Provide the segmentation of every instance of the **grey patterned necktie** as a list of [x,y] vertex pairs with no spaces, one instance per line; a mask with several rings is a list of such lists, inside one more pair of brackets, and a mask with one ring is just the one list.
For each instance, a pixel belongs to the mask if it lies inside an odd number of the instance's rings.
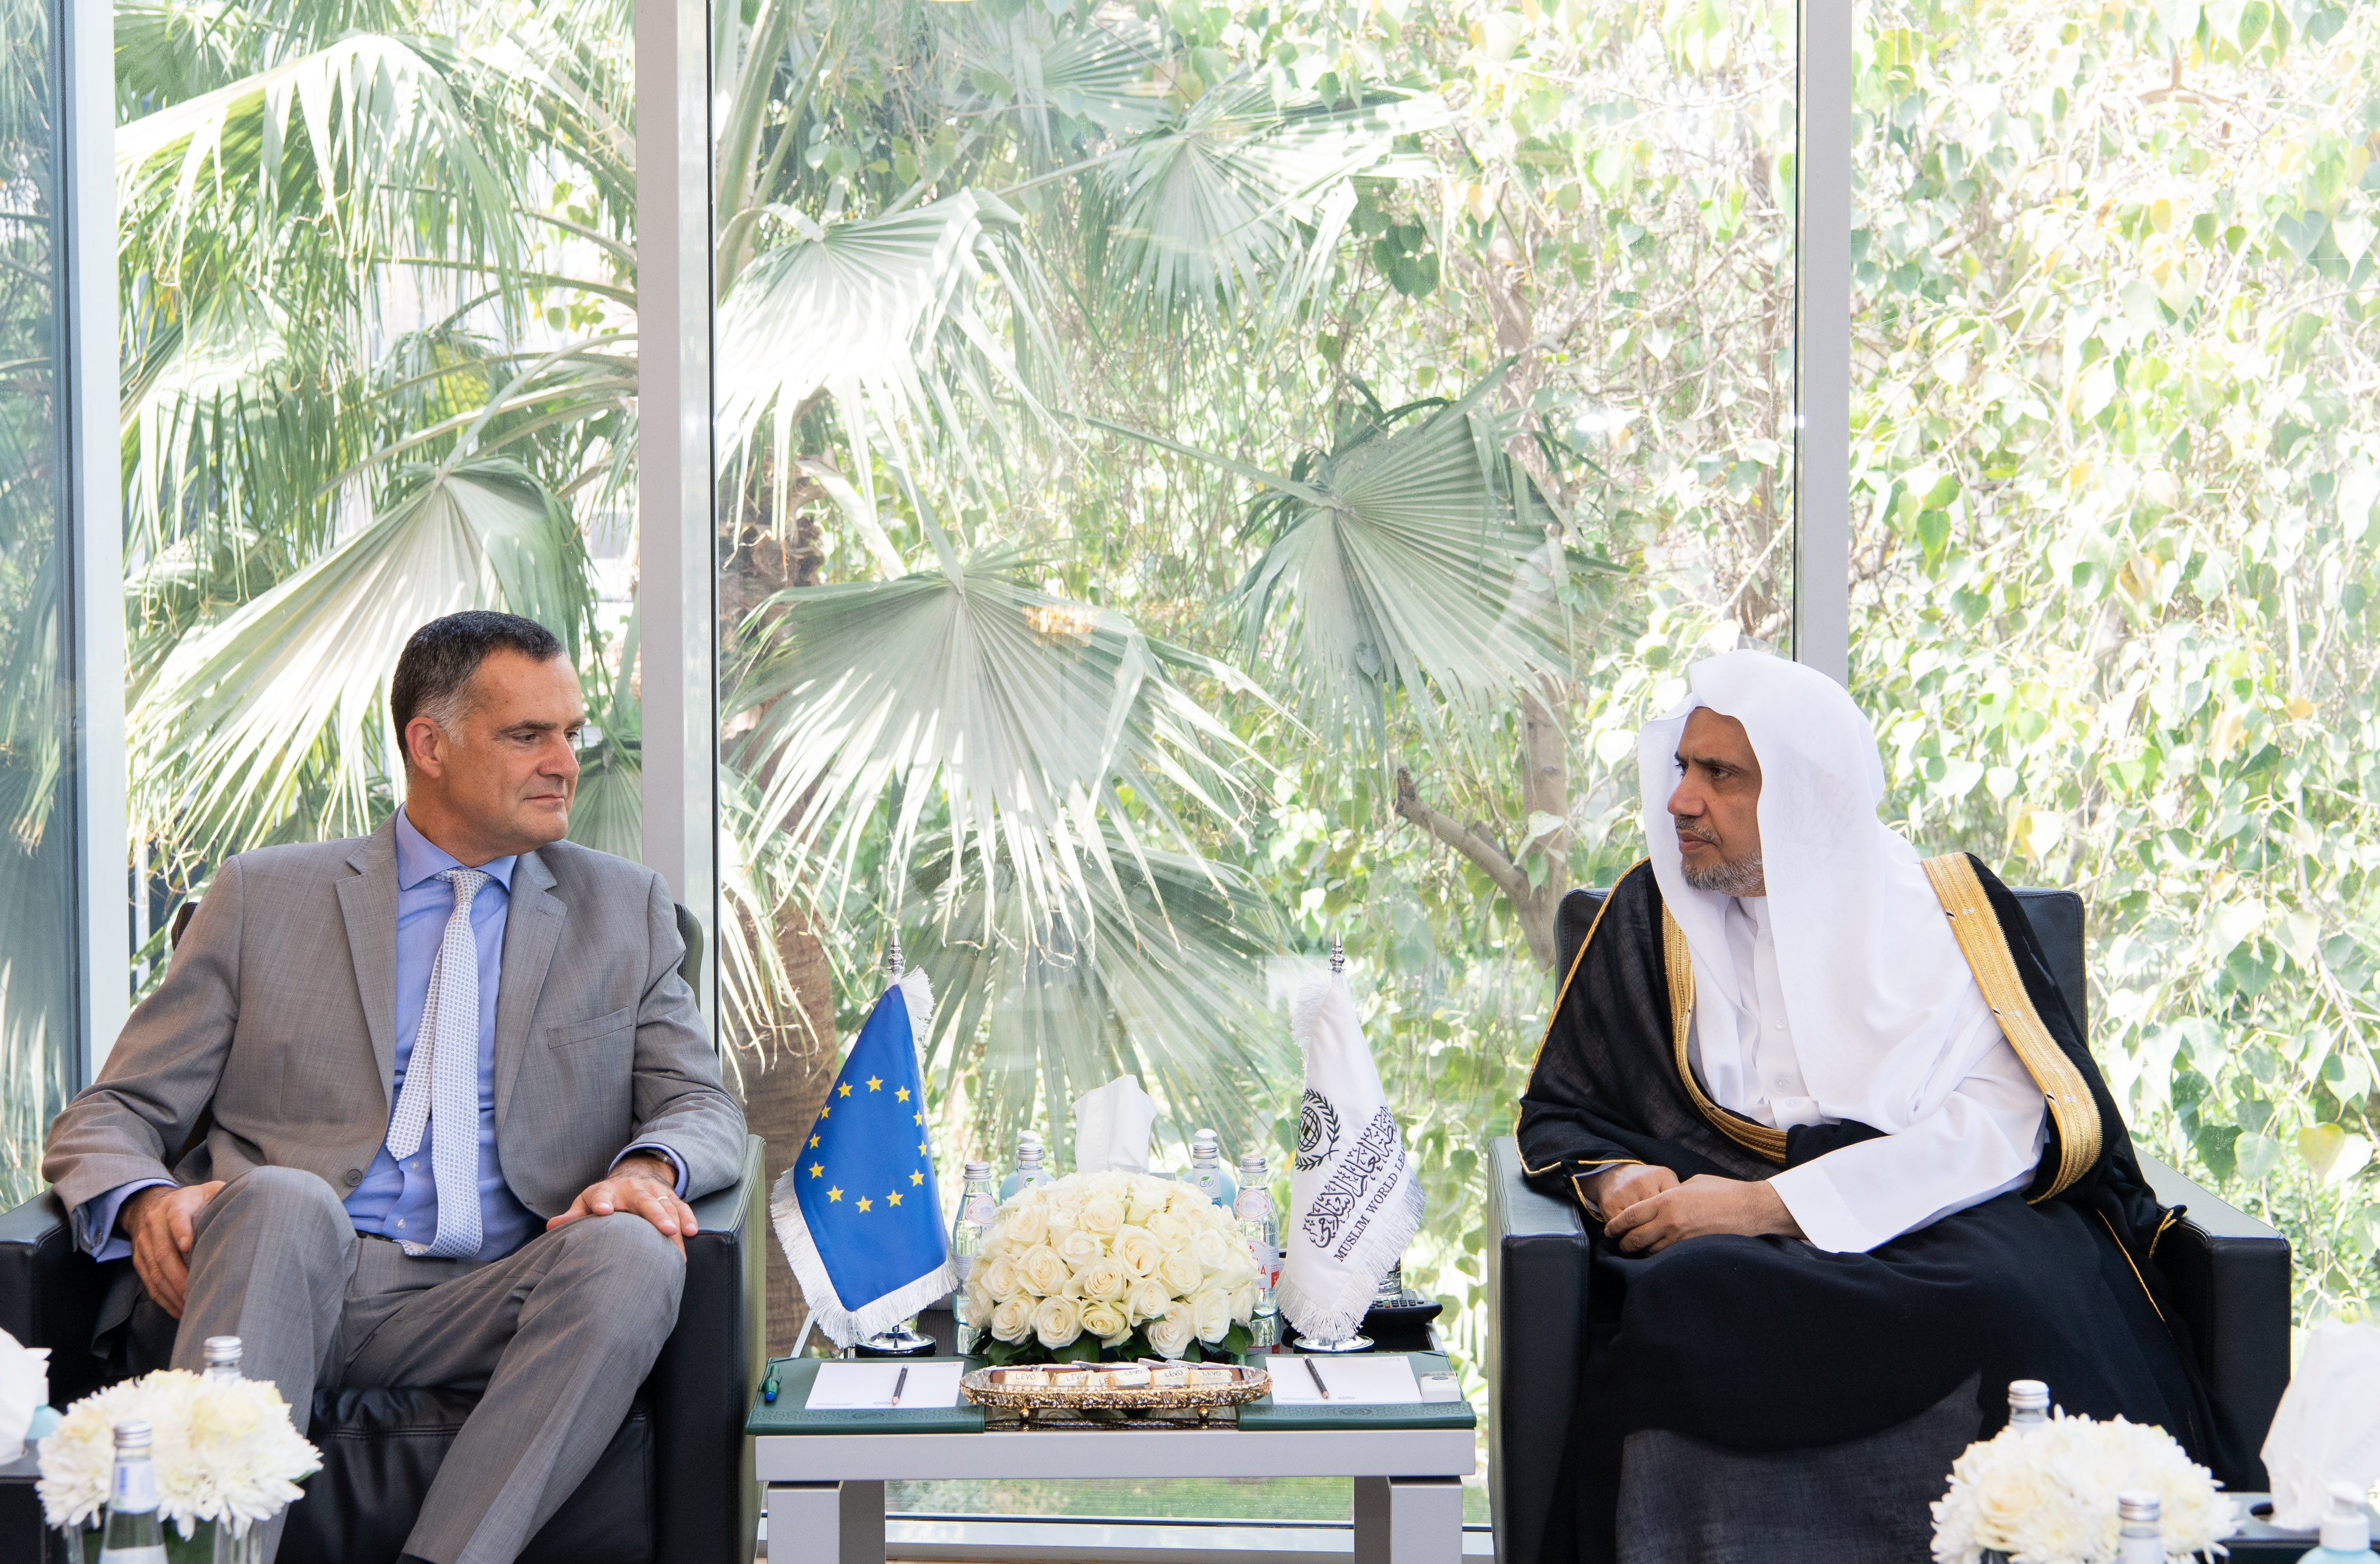
[[491,877],[482,871],[456,867],[440,874],[454,886],[455,904],[433,964],[419,1027],[387,1137],[387,1148],[400,1162],[416,1154],[428,1124],[439,1214],[435,1241],[427,1246],[399,1240],[407,1255],[465,1259],[478,1255],[482,1240],[479,1183],[479,1040],[480,1008],[478,955],[470,923],[471,902]]

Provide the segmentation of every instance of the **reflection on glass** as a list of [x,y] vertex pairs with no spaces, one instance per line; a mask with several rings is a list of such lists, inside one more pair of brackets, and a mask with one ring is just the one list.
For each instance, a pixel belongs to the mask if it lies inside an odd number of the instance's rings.
[[[1454,1304],[1445,1321],[1459,1353],[1476,1348],[1481,1151],[1509,1116],[1548,1000],[1554,905],[1637,855],[1630,734],[1694,649],[1788,634],[1794,11],[1790,5],[1150,8],[994,0],[968,6],[757,0],[721,13],[714,66],[720,578],[723,666],[727,1012],[758,1129],[790,1148],[808,1126],[892,924],[939,999],[930,1055],[939,1165],[998,1159],[1027,1123],[1047,1129],[1063,1168],[1074,1097],[1128,1071],[1160,1100],[1156,1165],[1178,1166],[1195,1128],[1216,1127],[1226,1153],[1286,1146],[1298,1068],[1279,1001],[1334,932],[1346,938],[1375,1049],[1427,1172],[1433,1219],[1405,1274]],[[798,1305],[787,1289],[771,1338],[790,1341]]]
[[415,0],[328,6],[203,0],[171,14],[129,9],[117,18],[124,352],[130,791],[135,836],[137,983],[154,982],[173,910],[229,855],[262,843],[364,833],[388,816],[402,781],[386,715],[386,682],[405,638],[424,621],[467,607],[502,607],[540,620],[574,649],[597,732],[586,753],[574,837],[634,857],[639,849],[633,647],[635,302],[632,30],[625,0],[455,6]]
[[2380,14],[2326,5],[2116,7],[1878,2],[1860,19],[1855,447],[1854,686],[1876,717],[1911,834],[1934,848],[1971,847],[2012,880],[2078,887],[2091,899],[2093,1045],[2144,1145],[2289,1233],[2304,1318],[2369,1309],[2374,1293],[2374,974],[2380,966],[2374,856],[2374,602],[2380,534]]
[[63,421],[56,365],[63,327],[58,270],[64,252],[55,196],[61,169],[55,67],[57,17],[47,0],[0,0],[8,48],[0,52],[0,1209],[36,1192],[41,1139],[71,1083],[74,1068],[74,880],[70,678],[66,662],[66,509]]

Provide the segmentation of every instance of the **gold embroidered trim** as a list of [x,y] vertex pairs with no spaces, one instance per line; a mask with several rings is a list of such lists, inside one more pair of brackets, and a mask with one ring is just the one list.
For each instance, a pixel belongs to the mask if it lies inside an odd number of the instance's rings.
[[2153,1259],[2156,1245],[2168,1229],[2176,1223],[2181,1214],[2181,1208],[2163,1208],[2159,1224],[2153,1234],[2148,1246],[2148,1254]]
[[2152,1309],[2163,1323],[2165,1317],[2155,1297],[2125,1247],[2123,1242],[2104,1212],[2095,1210],[2093,1214],[2097,1217],[2109,1232],[2119,1252],[2125,1258]]
[[1969,967],[2009,1042],[2045,1095],[2058,1143],[2058,1174],[2035,1203],[2061,1194],[2097,1160],[2102,1146],[2102,1126],[2096,1107],[2081,1072],[2047,1033],[2016,968],[2005,934],[1993,912],[1971,860],[1961,853],[1928,859],[1923,865]]
[[1599,1223],[1609,1219],[1595,1203],[1589,1199],[1583,1186],[1584,1180],[1620,1166],[1645,1166],[1641,1159],[1622,1158],[1583,1162],[1580,1170],[1569,1175],[1574,1196],[1587,1215]]
[[[1630,876],[1649,863],[1649,859],[1640,859],[1619,878],[1598,904],[1596,916],[1564,976],[1552,1011],[1533,1059],[1526,1079],[1532,1082],[1553,1025],[1558,1020],[1571,986],[1606,913],[1620,887]],[[1560,1166],[1560,1162],[1548,1164],[1544,1168],[1531,1168],[1523,1160],[1523,1170],[1525,1176],[1538,1176]],[[1521,1108],[1516,1102],[1514,1127],[1516,1145]]]
[[1696,993],[1689,941],[1665,903],[1662,911],[1664,962],[1672,1012],[1673,1049],[1677,1072],[1696,1106],[1715,1128],[1733,1141],[1773,1163],[1783,1164],[1787,1152],[1786,1132],[1762,1124],[1718,1107],[1706,1093],[1691,1069],[1689,1040]]

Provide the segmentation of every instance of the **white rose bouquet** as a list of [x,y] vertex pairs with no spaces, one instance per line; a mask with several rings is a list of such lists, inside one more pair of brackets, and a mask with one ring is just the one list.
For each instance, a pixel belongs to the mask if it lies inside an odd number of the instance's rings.
[[39,1495],[50,1525],[69,1530],[97,1524],[110,1496],[115,1423],[137,1419],[150,1423],[161,1518],[188,1540],[200,1523],[215,1523],[239,1536],[301,1496],[297,1483],[321,1467],[319,1453],[297,1430],[276,1386],[267,1379],[216,1383],[187,1371],[164,1370],[108,1388],[74,1403],[53,1432],[39,1441]]
[[1994,1438],[1971,1445],[1952,1468],[1949,1491],[1934,1504],[1933,1556],[1938,1564],[1972,1564],[1993,1556],[2022,1564],[2112,1564],[2120,1558],[2119,1492],[2155,1491],[2161,1498],[2162,1546],[2168,1560],[2213,1554],[2236,1526],[2233,1503],[2164,1430],[2119,1419],[2106,1423],[2058,1412],[2046,1425],[2009,1426]]
[[1071,1176],[1021,1192],[1000,1206],[966,1283],[968,1319],[986,1323],[985,1355],[993,1363],[1095,1360],[1107,1351],[1125,1359],[1144,1355],[1191,1359],[1245,1352],[1256,1295],[1256,1263],[1232,1216],[1191,1185],[1143,1174],[1106,1171]]

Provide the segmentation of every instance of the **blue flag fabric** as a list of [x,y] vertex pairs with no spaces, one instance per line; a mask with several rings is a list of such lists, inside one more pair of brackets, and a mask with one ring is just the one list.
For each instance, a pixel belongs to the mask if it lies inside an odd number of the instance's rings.
[[930,1015],[931,995],[922,970],[889,987],[872,1009],[792,1164],[779,1179],[771,1199],[775,1228],[819,1328],[842,1347],[899,1325],[956,1286],[935,1182],[917,1044]]

